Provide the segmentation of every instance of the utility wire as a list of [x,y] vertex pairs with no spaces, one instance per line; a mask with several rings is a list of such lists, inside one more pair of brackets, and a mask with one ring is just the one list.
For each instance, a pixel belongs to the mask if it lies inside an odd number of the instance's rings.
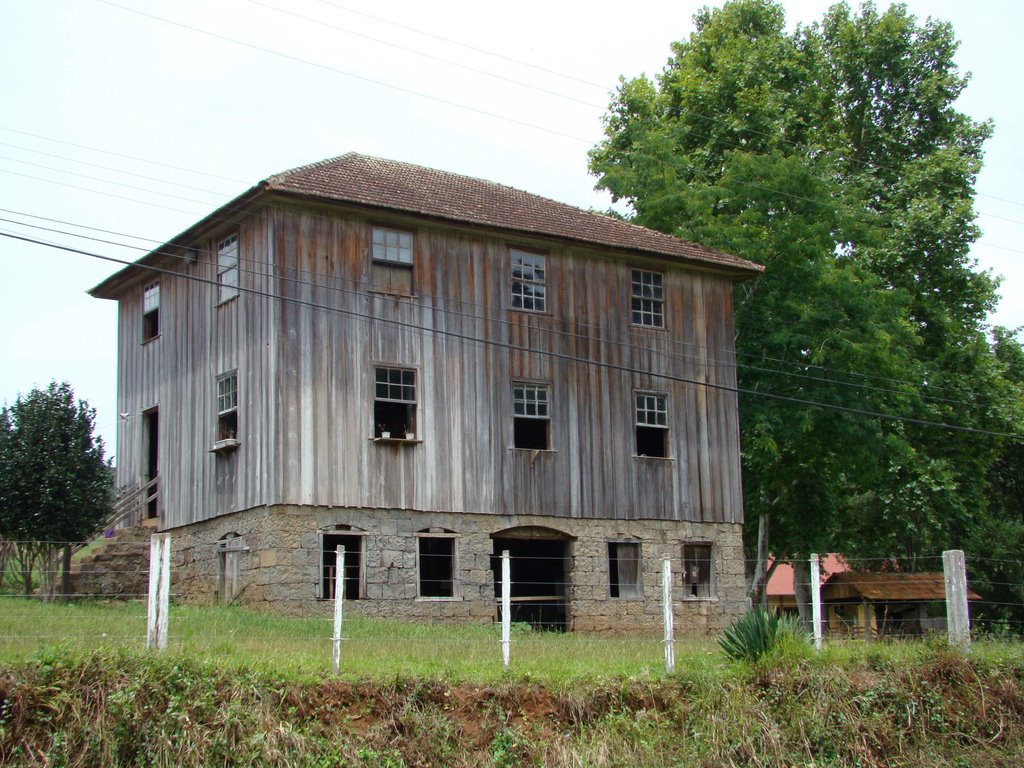
[[[677,355],[680,359],[689,360],[698,364],[705,364],[708,358],[720,353],[730,357],[747,358],[762,363],[723,363],[731,367],[849,387],[907,396],[913,394],[927,401],[972,407],[982,405],[959,399],[946,398],[920,393],[921,382],[897,379],[816,365],[803,360],[786,360],[757,354],[741,353],[726,349],[673,339],[670,344],[680,350],[691,348],[704,354],[699,358],[685,354]],[[111,230],[89,227],[70,222],[8,209],[0,208],[0,211],[118,236],[158,243],[163,241],[128,234]],[[305,282],[299,277],[289,279],[315,287],[324,287],[321,279],[356,286],[355,281],[311,270],[289,268],[297,276],[305,276]],[[843,381],[821,375],[814,375],[811,371],[839,373],[843,375],[912,387],[913,392],[869,385],[856,382]],[[3,219],[9,223],[125,247],[125,244],[100,238],[91,238],[62,230],[52,229],[10,219]],[[474,311],[472,317],[478,318],[486,306],[465,300],[453,300],[447,297],[430,297]],[[621,344],[617,341],[576,333],[560,332],[567,336],[604,343]],[[764,367],[765,361],[784,365],[798,365],[804,370],[800,372]],[[245,261],[273,269],[279,265],[268,260],[252,258]],[[178,253],[154,250],[154,254],[183,259]],[[930,385],[930,389],[952,391],[961,396],[965,394],[960,390]],[[262,215],[262,208],[245,215],[244,221]],[[578,324],[577,328],[603,330],[601,326]],[[317,221],[328,222],[332,220],[322,214],[316,212]],[[263,273],[240,267],[241,272],[259,275]],[[237,225],[240,221],[237,217],[229,221]],[[341,288],[332,287],[332,291],[345,291]],[[143,252],[151,249],[137,248]],[[496,322],[503,322],[494,318],[489,318]]]
[[[856,382],[844,381],[813,374],[790,371],[734,361],[730,350],[714,348],[696,343],[672,340],[671,345],[678,348],[692,348],[704,355],[673,352],[655,352],[657,356],[671,362],[687,362],[706,367],[716,366],[740,369],[828,384],[838,387],[898,395],[902,397],[915,396],[924,401],[969,407],[986,407],[982,404],[924,394],[917,389],[919,383],[889,379],[890,383],[902,383],[915,388],[911,391],[875,386]],[[286,270],[306,277],[288,277],[280,274],[274,277],[300,286],[357,296],[367,296],[365,292],[357,290],[355,281],[297,268]],[[133,245],[103,238],[89,236],[63,230],[0,217],[0,221],[39,230],[145,252],[186,261],[186,257],[174,252]],[[515,324],[499,317],[481,314],[487,307],[477,303],[460,300],[452,301],[446,298],[421,293],[422,297],[481,311],[470,313],[447,309],[441,310],[447,314],[465,319],[479,320],[511,326]],[[550,334],[561,338],[639,349],[631,343],[589,334],[552,330]],[[267,272],[240,267],[238,272],[260,278],[267,278]],[[147,239],[114,231],[88,227],[92,231],[143,240]],[[269,261],[248,258],[244,261],[271,268],[278,266]],[[76,226],[80,225],[44,217],[33,217],[54,223]],[[591,328],[601,332],[603,328],[589,324],[578,324],[578,328]],[[348,288],[323,283],[321,279],[354,287]],[[714,356],[720,353],[726,356],[727,360],[719,360]],[[818,366],[807,365],[811,370]]]
[[[1024,435],[999,432],[827,403],[689,378],[682,376],[638,369],[627,365],[546,350],[538,350],[531,347],[498,340],[486,339],[457,331],[432,327],[428,328],[420,324],[391,318],[378,317],[356,310],[328,306],[309,300],[277,295],[270,292],[244,286],[236,286],[238,292],[305,307],[311,309],[339,314],[370,322],[378,322],[430,335],[438,335],[470,343],[517,352],[525,352],[626,373],[637,374],[733,394],[740,394],[832,410],[858,416],[894,421],[926,427],[1024,441]],[[132,266],[133,262],[63,245],[0,231],[0,236],[127,266]],[[133,264],[137,267],[151,272],[217,286],[217,280],[182,273],[150,265]]]

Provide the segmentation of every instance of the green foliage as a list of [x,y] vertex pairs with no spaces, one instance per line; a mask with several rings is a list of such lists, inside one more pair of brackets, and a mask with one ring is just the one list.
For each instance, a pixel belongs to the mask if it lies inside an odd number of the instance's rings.
[[797,621],[757,608],[749,611],[726,628],[719,640],[720,647],[727,656],[733,660],[754,662],[777,650],[789,639],[800,639],[802,643],[807,638]]
[[[605,117],[605,139],[590,152],[590,166],[600,186],[631,207],[636,222],[765,264],[764,276],[737,286],[735,317],[740,388],[791,400],[741,394],[744,503],[751,545],[759,514],[771,514],[772,550],[788,556],[839,549],[855,557],[899,556],[907,568],[947,547],[964,547],[987,517],[1007,521],[1023,475],[1020,441],[926,427],[920,421],[956,424],[971,429],[1020,434],[1024,429],[1024,380],[1010,376],[1016,340],[1004,330],[991,339],[983,322],[996,301],[997,279],[975,270],[968,250],[978,235],[973,205],[974,183],[990,128],[955,110],[955,101],[968,83],[953,61],[957,43],[950,25],[929,19],[921,23],[899,4],[880,11],[872,4],[831,6],[820,22],[787,33],[782,4],[768,0],[733,0],[695,15],[695,32],[672,46],[671,56],[658,78],[623,79]],[[809,405],[820,403],[897,417],[883,419]]]
[[44,390],[36,389],[0,411],[0,535],[8,539],[56,542],[75,542],[95,532],[99,523],[110,513],[113,491],[112,470],[104,458],[103,440],[94,435],[95,411],[83,400],[76,401],[71,385],[53,382]]

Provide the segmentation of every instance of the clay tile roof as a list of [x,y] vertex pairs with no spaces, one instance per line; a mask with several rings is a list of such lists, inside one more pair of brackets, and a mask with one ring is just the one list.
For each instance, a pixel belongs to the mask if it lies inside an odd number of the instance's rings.
[[[846,586],[864,598],[871,601],[918,601],[945,600],[944,575],[940,572],[912,573],[888,572],[862,572],[849,571],[833,574],[823,586],[823,593],[827,594],[830,587]],[[980,595],[968,589],[968,600],[981,600]]]
[[511,187],[480,179],[380,158],[351,153],[300,167],[270,177],[261,184],[267,190],[329,200],[346,202],[429,216],[451,221],[499,228],[523,233],[557,237],[585,243],[678,258],[687,262],[709,265],[745,275],[757,274],[763,270],[761,266],[738,257],[610,217],[593,213]]

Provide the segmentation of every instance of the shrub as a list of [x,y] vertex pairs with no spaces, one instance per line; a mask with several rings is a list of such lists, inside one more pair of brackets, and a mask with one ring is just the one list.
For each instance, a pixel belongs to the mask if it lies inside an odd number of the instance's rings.
[[797,638],[804,639],[806,636],[798,621],[790,618],[781,618],[773,613],[758,608],[747,612],[726,629],[719,641],[720,646],[726,655],[735,660],[756,661],[782,644],[788,638]]

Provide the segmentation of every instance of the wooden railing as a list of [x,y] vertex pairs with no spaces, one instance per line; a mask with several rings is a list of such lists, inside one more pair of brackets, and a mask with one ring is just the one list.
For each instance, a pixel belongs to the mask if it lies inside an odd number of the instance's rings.
[[104,522],[102,530],[106,531],[119,528],[139,526],[146,517],[151,505],[155,505],[158,501],[158,476],[148,481],[124,492],[115,500],[111,516]]

